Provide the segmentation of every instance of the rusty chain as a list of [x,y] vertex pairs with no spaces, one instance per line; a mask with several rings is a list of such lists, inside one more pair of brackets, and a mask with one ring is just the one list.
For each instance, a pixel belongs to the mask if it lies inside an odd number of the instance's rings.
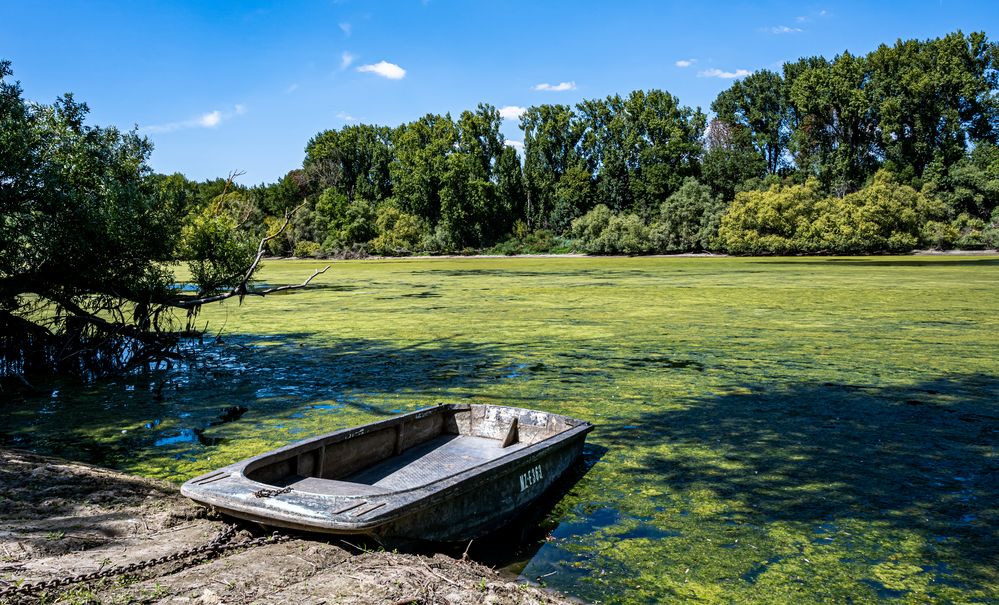
[[285,542],[291,537],[275,532],[271,535],[248,539],[237,542],[231,542],[239,527],[233,524],[227,524],[212,541],[204,545],[185,549],[172,554],[82,574],[38,582],[15,584],[0,589],[0,599],[16,595],[26,595],[68,586],[137,572],[171,562],[188,560],[185,566],[195,564],[201,556],[208,558],[221,555],[231,550],[253,547],[265,544]]
[[280,494],[292,492],[292,487],[285,487],[278,489],[270,489],[266,488],[258,490],[253,493],[253,496],[257,498],[263,498],[272,497]]

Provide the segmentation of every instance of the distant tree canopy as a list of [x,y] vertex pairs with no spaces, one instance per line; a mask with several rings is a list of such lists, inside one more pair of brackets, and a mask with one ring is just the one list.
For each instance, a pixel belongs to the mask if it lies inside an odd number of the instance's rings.
[[[96,374],[169,353],[174,339],[171,309],[186,311],[190,321],[202,303],[247,293],[246,284],[260,260],[252,232],[238,228],[248,220],[249,207],[227,192],[227,181],[195,185],[180,176],[153,176],[146,162],[152,146],[136,133],[85,124],[88,107],[67,94],[48,106],[24,100],[19,84],[11,82],[10,62],[0,63],[0,376],[24,376],[40,372]],[[199,292],[183,292],[164,263],[179,257],[189,259]]]
[[[293,218],[294,228],[269,244],[272,254],[440,253],[492,247],[502,252],[580,249],[594,253],[726,251],[732,253],[831,253],[896,252],[921,246],[989,247],[999,245],[999,154],[995,139],[999,136],[999,48],[980,33],[955,33],[934,40],[900,40],[861,57],[845,52],[832,58],[809,57],[785,64],[781,70],[760,70],[736,81],[711,103],[712,119],[663,90],[638,91],[566,105],[546,104],[528,108],[521,116],[522,154],[514,150],[500,132],[498,111],[485,103],[458,116],[429,114],[399,127],[354,125],[319,133],[307,145],[304,166],[278,182],[249,189],[256,208],[252,220],[272,225],[286,208],[306,204]],[[811,210],[799,219],[841,231],[861,218],[846,209],[869,206],[858,199],[882,199],[881,189],[888,183],[933,202],[917,215],[923,224],[883,237],[863,228],[849,236],[839,231],[802,240],[799,232],[780,245],[749,244],[757,235],[769,242],[777,234],[755,235],[735,216],[767,200],[798,199],[806,188],[816,200],[848,200],[850,205],[820,204],[823,221]],[[785,212],[780,202],[769,211]]]

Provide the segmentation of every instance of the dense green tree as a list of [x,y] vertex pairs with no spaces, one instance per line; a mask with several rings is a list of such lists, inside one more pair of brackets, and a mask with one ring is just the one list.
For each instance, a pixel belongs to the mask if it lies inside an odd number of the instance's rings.
[[393,157],[391,130],[385,127],[361,124],[348,126],[338,130],[329,130],[321,132],[309,141],[306,148],[305,170],[320,190],[332,187],[339,189],[350,201],[358,197],[375,201],[383,200],[391,195],[393,180],[390,174],[390,167]]
[[325,250],[332,252],[367,242],[376,236],[374,203],[360,198],[351,200],[336,188],[330,186],[317,199],[315,211],[321,225],[322,245]]
[[505,147],[504,138],[500,131],[501,117],[495,107],[487,104],[479,104],[475,112],[467,111],[462,112],[456,124],[458,131],[458,142],[457,151],[471,155],[477,160],[480,168],[476,173],[487,180],[493,180],[495,166]]
[[858,189],[879,165],[876,114],[866,85],[869,81],[868,59],[845,52],[830,61],[820,63],[801,73],[794,81],[791,90],[791,98],[801,117],[795,134],[798,166],[809,175],[817,177],[826,188],[839,195]]
[[685,177],[698,175],[700,171],[699,161],[706,118],[700,111],[681,106],[677,98],[663,90],[634,91],[626,98],[615,95],[602,100],[582,101],[578,107],[585,130],[581,142],[584,164],[595,172],[598,200],[614,210],[633,210],[643,215],[651,215],[661,202],[680,187]]
[[650,226],[650,244],[653,249],[660,252],[675,252],[704,251],[712,249],[722,216],[727,208],[725,203],[713,195],[709,187],[700,183],[695,178],[688,178],[680,189],[666,200],[660,207],[659,214]]
[[984,221],[988,220],[999,204],[999,147],[990,143],[984,142],[976,146],[971,153],[945,170],[935,168],[925,173],[928,181],[926,188],[945,203],[952,217],[964,214]]
[[742,126],[716,119],[711,122],[707,130],[705,140],[705,150],[701,163],[702,182],[711,188],[713,194],[723,200],[731,201],[737,191],[745,187],[746,183],[762,177],[766,174],[766,160],[753,146],[747,130]]
[[798,238],[808,243],[803,247],[806,251],[829,252],[852,254],[889,252],[894,253],[908,252],[920,245],[922,227],[929,219],[941,217],[944,212],[940,203],[899,182],[890,172],[882,170],[876,174],[871,184],[842,198],[826,198],[816,204],[814,220]]
[[633,213],[613,213],[606,205],[598,204],[589,212],[573,221],[571,232],[584,251],[594,254],[642,254],[649,250],[650,245],[648,228],[639,216]]
[[375,223],[378,235],[371,243],[372,249],[375,253],[388,256],[394,256],[412,253],[417,248],[424,233],[424,228],[418,217],[401,211],[394,201],[390,200],[378,206]]
[[441,193],[441,215],[439,226],[447,250],[461,250],[465,248],[481,246],[489,243],[491,226],[489,222],[490,209],[496,204],[496,189],[494,184],[485,178],[478,157],[472,154],[459,152],[450,155]]
[[542,105],[530,108],[521,116],[521,128],[524,132],[524,176],[527,192],[526,217],[529,227],[537,229],[552,229],[552,212],[558,202],[558,186],[561,179],[571,167],[584,166],[579,146],[585,128],[569,105]]
[[292,170],[276,182],[271,184],[263,184],[252,188],[247,191],[245,196],[253,203],[256,209],[264,215],[281,216],[302,204],[311,191],[311,187],[303,170]]
[[897,171],[909,170],[919,178],[932,163],[944,170],[964,159],[969,143],[995,142],[999,125],[999,98],[996,93],[999,76],[999,54],[983,33],[964,34],[956,32],[940,38],[929,40],[899,40],[892,46],[882,45],[867,57],[870,81],[867,85],[869,100],[877,116],[880,149],[884,158]]
[[785,164],[791,130],[791,116],[785,83],[781,75],[769,70],[760,70],[736,82],[728,89],[719,94],[712,106],[717,120],[744,134],[749,143],[761,157],[768,173],[777,174]]
[[505,145],[497,160],[495,170],[495,177],[497,189],[497,203],[494,220],[502,232],[508,232],[517,220],[522,220],[526,218],[526,190],[521,162],[516,150],[512,147]]
[[719,229],[718,247],[732,254],[789,254],[819,251],[806,249],[803,240],[803,233],[816,218],[815,206],[822,198],[821,188],[817,180],[809,179],[805,184],[782,187],[775,185],[765,191],[749,191],[737,193],[727,212],[723,215]]
[[390,174],[395,194],[402,209],[423,219],[432,227],[440,220],[441,206],[440,194],[445,172],[448,168],[447,158],[453,152],[458,140],[458,130],[449,115],[442,116],[429,114],[417,120],[399,127],[392,134],[395,156],[390,165]]
[[[170,353],[172,309],[187,309],[189,321],[204,302],[245,295],[260,258],[241,229],[227,197],[221,194],[202,207],[189,185],[176,178],[152,178],[147,162],[152,145],[136,133],[85,124],[88,108],[68,94],[49,106],[23,100],[20,85],[9,81],[10,63],[2,60],[0,70],[0,375],[19,375],[55,371],[93,374]],[[162,261],[173,259],[180,243],[197,282],[197,295],[177,289],[174,277]],[[198,215],[183,231],[179,211],[197,208]],[[222,189],[232,190],[231,178]]]

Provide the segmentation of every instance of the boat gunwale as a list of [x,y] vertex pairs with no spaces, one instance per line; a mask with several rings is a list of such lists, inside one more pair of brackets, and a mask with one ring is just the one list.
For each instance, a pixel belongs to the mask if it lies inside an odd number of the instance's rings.
[[[332,495],[294,489],[293,492],[312,500],[344,502],[361,499],[373,502],[384,502],[390,506],[382,514],[365,521],[351,520],[342,513],[319,519],[292,518],[284,511],[267,506],[267,501],[257,502],[242,500],[196,484],[187,490],[188,485],[212,473],[193,478],[182,486],[182,492],[190,498],[193,491],[198,501],[213,500],[209,505],[257,520],[282,521],[296,527],[306,526],[353,533],[363,533],[430,506],[434,497],[452,489],[458,489],[479,476],[527,457],[543,455],[544,451],[593,430],[593,423],[550,412],[490,404],[440,404],[360,426],[345,428],[284,446],[229,465],[229,484],[231,488],[252,492],[277,486],[252,479],[245,475],[264,461],[282,462],[314,448],[316,442],[336,438],[332,443],[363,435],[373,429],[381,429],[405,422],[406,418],[423,417],[452,410],[470,411],[474,405],[520,410],[537,411],[575,423],[566,429],[524,447],[425,484],[378,494],[342,494]],[[426,496],[392,507],[391,501],[421,490],[426,491]],[[445,481],[451,485],[442,486]]]
[[[345,499],[365,499],[372,500],[389,498],[398,494],[403,494],[430,487],[442,482],[501,461],[513,460],[519,454],[526,454],[543,448],[538,447],[553,439],[574,435],[580,429],[589,432],[594,427],[591,423],[562,415],[543,411],[546,415],[574,421],[579,423],[521,448],[437,479],[428,483],[402,489],[394,489],[382,494],[331,495],[292,488],[295,492],[328,498]],[[273,488],[277,485],[256,481],[245,474],[254,470],[250,468],[251,463],[262,461],[283,452],[287,447],[289,452],[299,446],[305,446],[315,442],[353,431],[361,431],[347,438],[360,436],[367,433],[368,428],[382,428],[403,422],[405,418],[429,416],[433,413],[442,413],[446,410],[471,411],[473,404],[441,404],[356,427],[345,428],[288,445],[250,458],[241,463],[236,463],[240,479],[265,488]],[[492,404],[477,404],[485,406],[522,410],[527,409],[510,406],[500,406]],[[302,452],[297,453],[273,461],[280,462],[289,459]],[[346,441],[342,439],[333,443]]]

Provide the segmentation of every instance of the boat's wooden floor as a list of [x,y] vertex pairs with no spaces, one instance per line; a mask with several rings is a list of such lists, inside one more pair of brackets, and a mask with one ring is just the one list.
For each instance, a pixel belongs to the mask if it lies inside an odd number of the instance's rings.
[[335,495],[372,495],[422,486],[500,457],[524,447],[524,443],[515,443],[503,449],[499,440],[463,435],[442,435],[429,441],[338,481],[312,477],[290,476],[281,484],[306,492]]

